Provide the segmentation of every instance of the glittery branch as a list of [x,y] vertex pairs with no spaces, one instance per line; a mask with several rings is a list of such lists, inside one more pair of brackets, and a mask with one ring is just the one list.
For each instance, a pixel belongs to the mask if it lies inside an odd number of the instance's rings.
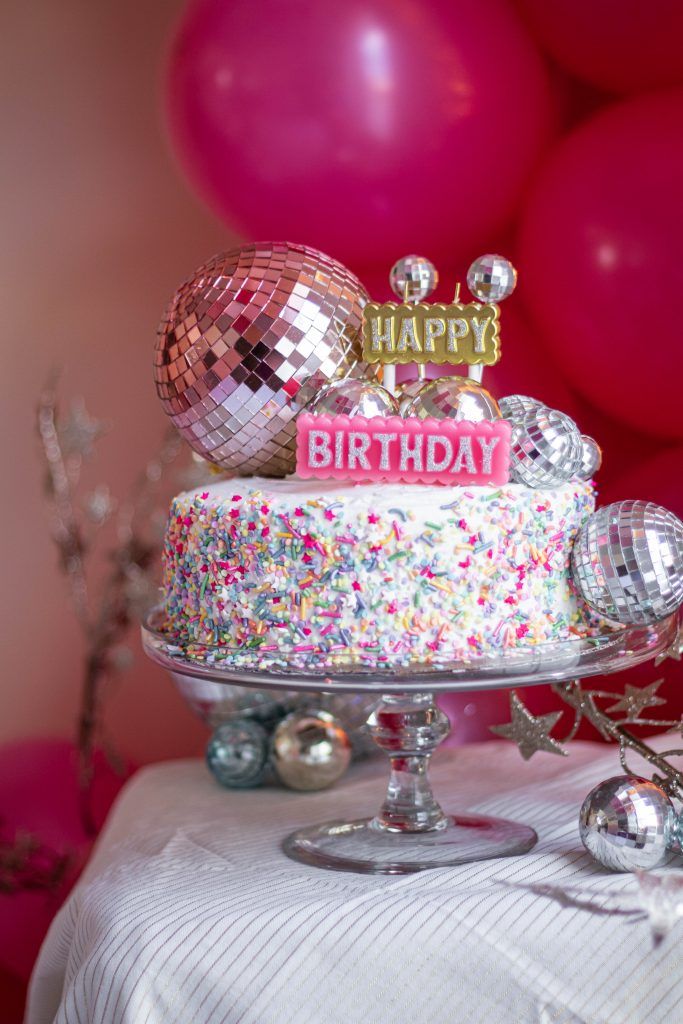
[[[606,738],[617,741],[620,745],[622,764],[625,765],[625,751],[629,750],[635,752],[660,773],[666,781],[668,790],[674,795],[683,795],[683,773],[669,762],[664,754],[659,753],[629,730],[625,724],[636,725],[646,724],[646,721],[631,717],[629,712],[625,718],[617,720],[611,718],[607,711],[601,709],[597,701],[605,698],[613,699],[615,694],[602,691],[583,691],[578,681],[553,685],[553,690],[581,717],[585,718]],[[660,726],[679,726],[679,721],[651,720]],[[659,681],[645,688],[650,694],[654,693],[654,688],[659,685]],[[626,695],[621,703],[626,702],[627,708],[629,699]]]
[[[66,421],[58,419],[56,381],[53,376],[39,399],[37,423],[46,465],[46,494],[52,510],[52,533],[70,589],[73,606],[84,635],[86,646],[77,740],[80,760],[81,812],[86,830],[96,832],[89,800],[93,768],[93,751],[100,727],[102,687],[106,679],[122,667],[123,640],[131,624],[151,602],[154,591],[153,577],[162,538],[150,533],[150,524],[154,524],[154,505],[165,470],[176,458],[182,445],[174,430],[169,431],[157,456],[149,462],[132,487],[127,499],[117,506],[103,484],[87,497],[83,506],[77,499],[82,461],[93,455],[95,443],[106,430],[105,425],[89,416],[82,401],[74,402]],[[91,598],[87,570],[98,532],[116,509],[117,544],[109,555],[110,568],[98,599]],[[106,750],[109,746],[105,737],[98,737]],[[117,757],[112,753],[111,762],[116,765]],[[160,509],[159,524],[164,522]]]
[[30,833],[19,830],[12,840],[0,839],[0,893],[12,893],[31,890],[58,891],[66,877],[73,862],[72,854],[66,853],[59,853],[46,845]]

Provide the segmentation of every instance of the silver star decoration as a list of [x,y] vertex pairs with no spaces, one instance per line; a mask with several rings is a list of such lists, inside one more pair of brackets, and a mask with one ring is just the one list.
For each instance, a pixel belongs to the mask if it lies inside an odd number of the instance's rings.
[[622,712],[626,713],[626,721],[633,722],[637,719],[642,711],[647,708],[665,704],[666,700],[655,693],[664,680],[659,679],[644,687],[638,687],[627,684],[623,696],[607,709],[607,713]]
[[533,716],[513,690],[510,700],[511,720],[509,724],[490,727],[490,731],[516,743],[523,758],[528,761],[535,752],[542,751],[567,756],[567,751],[549,734],[563,714],[559,711],[538,716]]
[[84,507],[87,516],[95,525],[102,525],[109,517],[115,508],[115,504],[110,491],[106,484],[100,484],[85,498]]
[[63,452],[66,457],[73,456],[89,457],[93,451],[94,442],[107,431],[108,425],[90,416],[86,409],[83,399],[77,399],[72,402],[68,417],[58,425],[58,433]]

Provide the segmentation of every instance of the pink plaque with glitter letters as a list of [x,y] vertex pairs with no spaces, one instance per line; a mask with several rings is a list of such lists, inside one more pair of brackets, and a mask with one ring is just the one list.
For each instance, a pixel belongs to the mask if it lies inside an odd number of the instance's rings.
[[304,478],[326,478],[432,484],[502,485],[509,481],[510,441],[511,425],[504,420],[482,422],[392,417],[331,416],[302,413],[297,420],[297,474]]

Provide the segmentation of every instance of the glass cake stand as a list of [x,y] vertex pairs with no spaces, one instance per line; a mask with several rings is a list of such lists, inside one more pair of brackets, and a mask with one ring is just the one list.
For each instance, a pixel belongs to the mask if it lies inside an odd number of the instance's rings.
[[676,615],[650,626],[623,626],[592,637],[476,655],[455,662],[435,657],[428,662],[407,664],[389,654],[369,659],[362,650],[299,655],[287,648],[269,651],[182,644],[159,631],[159,611],[153,613],[142,627],[143,646],[150,658],[171,671],[180,671],[189,678],[272,689],[339,692],[373,692],[381,699],[367,723],[374,740],[388,755],[391,768],[386,796],[378,814],[369,819],[332,821],[300,829],[285,839],[284,850],[291,858],[317,867],[367,873],[400,874],[525,853],[538,841],[533,829],[523,824],[486,816],[444,812],[433,795],[428,775],[430,756],[451,730],[449,720],[433,701],[435,692],[465,692],[552,683],[617,672],[646,661],[667,650],[677,637]]

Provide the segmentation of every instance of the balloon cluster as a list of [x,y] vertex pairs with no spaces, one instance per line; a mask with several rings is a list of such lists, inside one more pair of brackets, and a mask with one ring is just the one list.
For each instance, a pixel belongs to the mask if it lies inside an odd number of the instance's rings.
[[[683,262],[679,258],[683,205],[679,183],[683,176],[683,6],[666,0],[620,6],[616,33],[613,6],[581,0],[566,5],[524,0],[476,6],[461,0],[425,0],[416,22],[412,7],[371,0],[334,5],[302,0],[295,13],[273,0],[245,7],[195,0],[177,26],[167,67],[167,116],[174,147],[191,182],[210,206],[245,237],[300,237],[338,256],[365,281],[376,284],[393,253],[424,250],[449,271],[460,269],[468,251],[482,251],[514,227],[523,282],[506,319],[508,357],[490,371],[496,395],[530,391],[551,407],[563,409],[601,440],[607,462],[601,478],[601,499],[614,502],[642,494],[683,516],[683,418],[679,413],[683,352],[673,329],[671,298],[683,292]],[[438,283],[419,272],[411,282],[410,300]],[[580,475],[593,476],[598,452],[584,446]],[[423,382],[399,384],[399,409],[414,398]],[[683,661],[670,667],[671,677],[683,682]],[[656,282],[656,295],[644,297],[647,284]]]

